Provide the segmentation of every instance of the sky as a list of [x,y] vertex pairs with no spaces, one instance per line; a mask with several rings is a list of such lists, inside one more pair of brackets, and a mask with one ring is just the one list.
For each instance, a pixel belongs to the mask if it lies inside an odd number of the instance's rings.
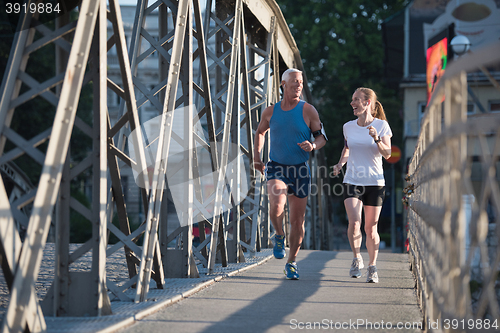
[[119,0],[120,5],[137,5],[137,0]]

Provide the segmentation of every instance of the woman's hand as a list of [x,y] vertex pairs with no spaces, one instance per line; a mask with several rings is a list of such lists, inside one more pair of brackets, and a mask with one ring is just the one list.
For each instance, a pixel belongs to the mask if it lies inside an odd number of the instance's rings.
[[334,176],[337,176],[341,171],[343,165],[340,163],[339,163],[333,166],[333,172]]
[[375,141],[377,138],[377,131],[373,126],[369,126],[367,129],[369,130],[369,134]]

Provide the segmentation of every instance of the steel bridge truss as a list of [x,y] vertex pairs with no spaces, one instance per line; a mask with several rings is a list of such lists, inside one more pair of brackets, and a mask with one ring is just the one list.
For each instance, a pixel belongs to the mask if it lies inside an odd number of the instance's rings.
[[[75,11],[58,17],[54,30],[38,22],[36,13],[21,16],[1,89],[0,114],[0,165],[10,170],[19,157],[27,158],[41,170],[37,185],[25,186],[12,197],[0,178],[0,237],[3,271],[11,293],[10,301],[2,328],[2,332],[42,331],[46,328],[44,315],[67,316],[99,316],[111,313],[110,296],[123,301],[146,301],[151,278],[159,289],[164,287],[167,277],[197,277],[201,273],[213,274],[216,263],[243,262],[243,252],[254,253],[270,244],[270,229],[264,183],[260,174],[253,169],[253,138],[261,110],[279,99],[280,73],[288,67],[303,68],[297,48],[275,1],[218,0],[139,1],[128,50],[118,0],[110,0],[108,9],[104,0],[83,0]],[[11,126],[18,107],[30,101],[43,99],[55,108],[52,126],[28,138],[22,136]],[[130,213],[126,207],[122,174],[125,166],[133,169],[141,186],[142,204],[146,217],[135,231],[130,228]],[[55,280],[41,304],[34,289],[51,224],[55,235]],[[30,58],[49,44],[56,47],[56,73],[40,82],[28,74]],[[178,199],[183,204],[178,227],[171,230],[167,227],[166,198],[168,180],[178,177],[187,180]],[[70,212],[76,212],[89,221],[93,237],[70,252]],[[160,83],[150,89],[136,74],[140,63],[155,53],[159,54]],[[106,258],[124,248],[128,279],[120,284],[106,277]],[[148,102],[155,106],[159,116],[157,137],[149,138],[139,120],[138,108]],[[85,205],[71,195],[71,182],[86,175],[91,177],[92,197],[90,207]],[[199,155],[208,151],[214,183],[213,193],[207,198],[200,183]],[[76,130],[90,137],[89,155],[82,159],[72,156],[70,147]],[[117,52],[122,82],[114,82],[107,74],[108,51],[114,46]],[[91,121],[85,120],[79,102],[83,87],[91,87],[93,100]],[[107,98],[109,90],[121,98],[118,120],[112,122],[107,109]],[[158,10],[159,34],[156,39],[147,29],[145,18]],[[91,264],[86,271],[73,270],[72,265],[86,255],[91,257]],[[200,246],[192,246],[193,221],[197,221],[200,232]],[[169,160],[174,143],[182,148],[182,160]],[[19,235],[19,223],[27,228],[25,241]],[[119,240],[116,244],[107,245],[111,233]],[[243,194],[241,188],[244,181],[253,185]],[[201,121],[205,127],[206,137],[198,132]],[[145,40],[151,46],[142,53],[141,45]],[[305,99],[310,101],[310,93],[304,84]],[[112,36],[107,34],[108,20],[112,26]],[[118,215],[118,227],[111,222]],[[174,125],[182,119],[182,127]]]

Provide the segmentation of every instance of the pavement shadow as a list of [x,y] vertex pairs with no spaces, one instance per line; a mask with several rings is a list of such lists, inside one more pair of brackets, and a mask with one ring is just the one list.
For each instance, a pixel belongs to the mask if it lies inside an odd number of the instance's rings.
[[[327,262],[335,258],[337,252],[330,252],[331,256],[325,261],[325,254],[320,252],[310,252],[304,257],[297,261],[300,275],[300,280],[286,280],[282,272],[280,277],[281,281],[276,278],[269,276],[272,282],[280,284],[269,292],[257,298],[250,304],[236,312],[231,314],[224,320],[213,324],[202,331],[206,333],[221,332],[261,332],[278,325],[285,325],[289,329],[289,324],[286,320],[299,306],[318,291],[320,287],[321,281],[324,276],[323,271]],[[233,276],[234,280],[240,278],[242,282],[261,284],[264,280],[258,277],[244,277]],[[251,326],[245,326],[244,324],[248,323],[248,316],[253,316]],[[280,261],[284,267],[285,261]],[[273,265],[273,269],[279,268]]]

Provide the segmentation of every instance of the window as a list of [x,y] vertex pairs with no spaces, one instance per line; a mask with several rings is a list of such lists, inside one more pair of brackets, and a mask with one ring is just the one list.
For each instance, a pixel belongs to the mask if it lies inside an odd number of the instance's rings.
[[405,123],[405,128],[404,130],[405,136],[415,137],[418,136],[419,130],[420,132],[421,122],[423,117],[425,113],[426,107],[426,102],[418,102],[416,110],[418,114],[418,118],[414,119],[406,120]]
[[112,90],[108,88],[107,91],[107,105],[111,107],[117,105],[113,102],[115,101],[114,96],[115,95],[116,95]]
[[123,176],[122,174],[122,188],[124,199],[126,203],[128,202],[129,192],[128,176]]
[[423,117],[425,113],[426,107],[426,102],[420,102],[418,103],[419,119],[419,124],[420,124]]
[[[151,100],[151,99],[156,98],[157,98],[159,97],[155,97],[158,96],[158,95],[154,96],[151,96],[151,98],[149,101],[148,109],[156,109],[155,105],[154,104]],[[149,88],[150,92],[153,93],[155,89],[155,85],[150,85]]]
[[475,103],[468,103],[467,106],[467,113],[468,115],[473,114],[475,113],[475,109],[476,107]]
[[500,112],[500,100],[490,100],[489,102],[488,100],[489,112]]
[[[156,58],[158,58],[158,52],[155,48],[155,50],[151,55],[151,57]],[[153,36],[154,40],[157,42],[159,41],[159,37],[157,36]]]

